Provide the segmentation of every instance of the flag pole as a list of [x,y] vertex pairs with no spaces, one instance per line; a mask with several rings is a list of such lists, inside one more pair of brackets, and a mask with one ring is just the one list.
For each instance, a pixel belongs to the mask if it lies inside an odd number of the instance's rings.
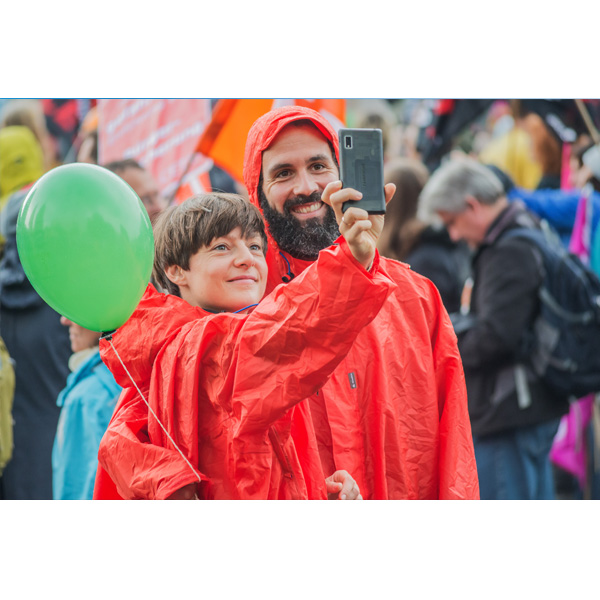
[[595,144],[600,144],[600,135],[593,122],[586,107],[581,99],[576,99],[574,100],[581,115],[592,138]]

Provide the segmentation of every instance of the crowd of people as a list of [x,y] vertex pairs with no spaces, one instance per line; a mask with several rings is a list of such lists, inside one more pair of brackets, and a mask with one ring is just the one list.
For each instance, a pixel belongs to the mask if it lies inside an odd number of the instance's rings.
[[[354,206],[343,212],[341,206],[362,196],[340,182],[338,134],[323,114],[296,105],[277,108],[257,119],[247,136],[244,163],[244,196],[215,189],[170,206],[149,170],[129,157],[102,165],[126,181],[138,195],[153,225],[155,245],[154,269],[147,290],[130,319],[107,338],[55,313],[34,290],[20,263],[15,232],[19,211],[32,185],[49,169],[66,162],[98,163],[98,114],[91,104],[12,99],[0,105],[0,355],[1,361],[0,499],[575,499],[600,497],[600,477],[597,473],[597,398],[574,398],[551,388],[522,351],[539,313],[544,272],[539,251],[524,239],[506,234],[514,230],[541,230],[548,221],[569,248],[600,273],[600,236],[595,235],[600,206],[600,147],[585,133],[572,145],[571,160],[565,165],[561,146],[537,120],[511,115],[506,102],[493,105],[471,146],[453,150],[432,170],[421,160],[414,121],[399,123],[388,101],[354,102],[353,126],[383,129],[387,215],[370,215]],[[567,436],[575,436],[582,471],[554,458]],[[588,243],[575,243],[583,198],[587,207]],[[62,130],[51,132],[60,111]],[[570,170],[568,190],[560,169]],[[583,411],[583,418],[569,420],[572,411]],[[518,137],[519,156],[510,152]]]

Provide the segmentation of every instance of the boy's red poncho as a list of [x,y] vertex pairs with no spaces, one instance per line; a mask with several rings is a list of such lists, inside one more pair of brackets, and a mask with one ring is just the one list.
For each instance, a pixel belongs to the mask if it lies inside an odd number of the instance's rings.
[[[378,273],[378,258],[369,273],[355,261],[343,239],[339,245],[323,252],[317,264],[291,284],[266,297],[251,314],[208,313],[176,297],[158,293],[151,285],[131,318],[113,335],[113,342],[126,367],[158,417],[195,469],[191,468],[177,452],[136,391],[111,346],[103,339],[100,354],[120,385],[129,389],[124,392],[100,447],[99,460],[116,485],[116,490],[123,498],[165,498],[184,485],[202,480],[198,496],[208,499],[326,498],[325,475],[322,471],[308,403],[302,401],[322,387],[359,332],[376,314],[395,285],[385,276]],[[99,471],[94,498],[117,497],[109,479]]]

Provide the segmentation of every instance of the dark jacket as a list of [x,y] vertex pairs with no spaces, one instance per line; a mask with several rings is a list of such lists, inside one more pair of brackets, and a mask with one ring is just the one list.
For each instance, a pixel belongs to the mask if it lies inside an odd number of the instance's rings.
[[0,333],[15,364],[15,390],[12,414],[14,421],[14,449],[12,458],[0,477],[0,498],[14,500],[35,499],[52,500],[52,479],[51,456],[60,410],[56,403],[57,396],[64,387],[69,373],[68,362],[71,352],[68,329],[60,324],[60,315],[44,302],[34,289],[25,274],[19,258],[16,236],[18,214],[27,194],[26,189],[12,195],[2,213],[1,228],[6,240],[5,252],[0,263]]
[[459,345],[467,383],[469,411],[473,435],[484,436],[553,419],[565,413],[566,399],[558,396],[544,385],[524,362],[520,352],[523,336],[530,326],[539,310],[538,290],[542,282],[542,259],[538,250],[525,240],[515,239],[502,240],[503,234],[511,229],[520,227],[535,228],[539,226],[536,217],[527,211],[523,204],[517,201],[509,205],[492,224],[473,259],[474,286],[472,291],[471,314],[475,318],[473,327],[459,335]]
[[410,253],[404,258],[404,262],[410,265],[413,270],[429,279],[434,283],[441,295],[444,306],[449,313],[459,312],[460,308],[462,290],[465,282],[470,273],[470,257],[468,247],[463,243],[456,243],[451,240],[446,229],[427,226],[422,232]]

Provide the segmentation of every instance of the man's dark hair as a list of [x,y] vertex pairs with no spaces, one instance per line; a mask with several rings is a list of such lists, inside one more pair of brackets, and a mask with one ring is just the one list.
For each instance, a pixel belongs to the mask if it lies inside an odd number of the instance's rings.
[[259,235],[263,242],[263,253],[267,252],[267,239],[263,219],[258,209],[242,197],[234,194],[211,193],[195,196],[178,205],[171,206],[161,213],[154,225],[155,253],[153,273],[154,280],[163,288],[173,295],[180,296],[179,287],[167,278],[165,271],[169,266],[177,265],[188,271],[191,257],[203,247],[209,245],[212,240],[228,234],[234,229],[240,226],[243,238]]
[[131,158],[113,161],[112,161],[102,166],[107,169],[117,174],[131,168],[141,170],[145,170],[136,160]]
[[[328,145],[330,149],[333,160],[339,171],[339,164],[336,156],[335,149],[331,141],[319,128],[313,121],[307,118],[308,119],[301,119],[293,121],[284,127],[282,131],[288,127],[293,126],[298,128],[307,126],[311,127],[320,134],[324,138]],[[262,168],[261,170],[261,183],[262,181]]]

